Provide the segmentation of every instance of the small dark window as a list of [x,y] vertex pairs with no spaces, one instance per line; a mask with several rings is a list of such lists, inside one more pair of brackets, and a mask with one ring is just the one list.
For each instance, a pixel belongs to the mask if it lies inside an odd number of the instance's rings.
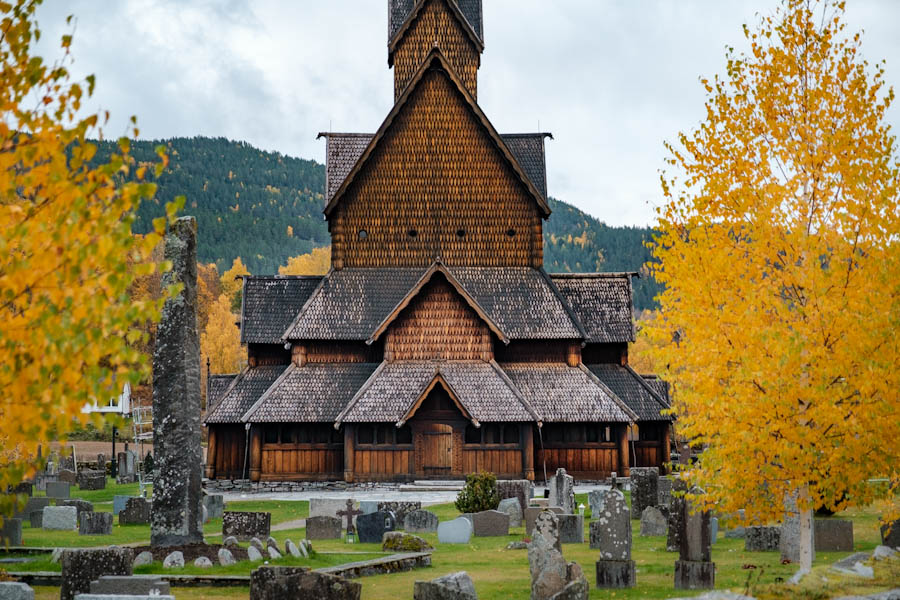
[[391,445],[393,442],[393,438],[391,429],[391,425],[378,425],[376,431],[377,438],[376,440],[376,444],[383,445]]
[[516,234],[516,230],[513,228],[511,228],[507,230],[506,235],[511,238],[515,236]]
[[328,443],[330,437],[329,426],[324,424],[315,427],[314,431],[315,433],[315,443],[323,444]]
[[367,231],[365,229],[361,229],[358,231],[358,235],[359,239],[366,239],[368,235]]
[[518,425],[510,424],[504,427],[503,432],[503,444],[519,444],[519,429]]
[[412,444],[412,433],[411,428],[407,425],[406,425],[396,430],[396,439],[398,445],[405,445]]
[[463,228],[459,228],[456,232],[457,237],[461,238],[465,237],[466,233],[466,230]]
[[295,425],[292,432],[293,434],[293,443],[305,444],[309,442],[309,430],[307,426],[301,425]]
[[467,425],[465,432],[465,444],[481,444],[481,430],[473,425],[469,424],[471,425]]
[[584,428],[579,425],[568,425],[565,429],[565,441],[568,443],[576,443],[584,441]]
[[344,440],[344,435],[343,430],[335,429],[332,427],[330,427],[331,433],[331,444],[342,444]]
[[586,427],[586,442],[591,443],[596,443],[602,441],[600,437],[602,433],[598,425],[588,424]]
[[374,440],[373,426],[367,425],[363,425],[359,427],[357,435],[358,439],[358,443],[363,444],[372,444]]
[[551,442],[558,443],[563,441],[563,429],[558,425],[550,425],[545,427],[543,434],[546,441]]
[[267,426],[264,433],[265,439],[264,438],[265,443],[270,444],[274,444],[278,443],[279,433],[279,426]]
[[418,234],[417,230],[413,228],[412,228],[408,230],[408,233],[409,237],[414,238],[416,238]]
[[501,444],[501,433],[500,428],[497,424],[492,424],[484,427],[484,444]]
[[659,441],[660,437],[658,428],[653,426],[648,425],[643,427],[639,426],[638,428],[639,432],[639,441]]

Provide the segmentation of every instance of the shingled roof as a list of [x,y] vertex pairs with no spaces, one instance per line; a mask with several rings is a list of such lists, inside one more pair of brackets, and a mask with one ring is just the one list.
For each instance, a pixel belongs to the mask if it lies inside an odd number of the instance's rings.
[[244,278],[241,327],[241,343],[278,343],[285,330],[296,316],[322,280],[321,276],[308,277],[304,276],[248,276]]
[[449,390],[473,419],[477,421],[516,422],[529,422],[537,420],[536,413],[495,363],[476,361],[400,361],[383,363],[357,393],[346,409],[338,418],[337,422],[386,422],[397,423],[408,417],[410,412],[437,377],[442,378]]
[[[418,0],[388,0],[388,13],[389,17],[388,26],[388,41],[392,40],[401,28],[415,7]],[[469,26],[479,39],[483,40],[482,0],[450,0],[456,3]]]
[[206,404],[209,410],[218,403],[233,381],[239,375],[235,374],[210,374],[208,377],[207,400]]
[[587,335],[587,342],[598,343],[633,342],[635,338],[633,322],[633,313],[631,279],[632,273],[588,273],[586,274],[549,274],[552,280],[571,308]]
[[530,403],[545,422],[632,422],[637,417],[627,406],[596,379],[587,369],[559,364],[541,363],[502,363],[500,366],[521,393]]
[[242,417],[246,412],[278,378],[288,367],[284,365],[268,365],[245,369],[237,376],[227,390],[221,400],[208,414],[205,422],[210,424],[229,423],[240,423]]
[[[367,340],[414,287],[428,270],[423,268],[347,268],[330,273],[294,321],[283,333],[284,340],[317,339]],[[486,315],[508,339],[582,339],[584,335],[570,313],[567,306],[541,271],[527,267],[445,267]]]
[[587,365],[587,368],[636,413],[640,421],[649,421],[672,420],[671,416],[662,416],[659,411],[669,407],[667,399],[667,393],[661,396],[654,388],[656,383],[666,384],[658,379],[654,379],[652,383],[628,368],[617,364],[602,364],[598,365]]
[[[330,200],[346,178],[364,152],[375,134],[359,133],[320,132],[316,138],[326,138],[326,188],[325,193],[326,201]],[[538,191],[546,198],[547,193],[545,147],[544,142],[545,138],[553,138],[551,133],[514,133],[516,134],[499,134],[510,152]]]
[[274,422],[325,422],[332,423],[377,368],[378,363],[309,363],[301,367],[291,365],[243,416],[242,421],[253,423]]

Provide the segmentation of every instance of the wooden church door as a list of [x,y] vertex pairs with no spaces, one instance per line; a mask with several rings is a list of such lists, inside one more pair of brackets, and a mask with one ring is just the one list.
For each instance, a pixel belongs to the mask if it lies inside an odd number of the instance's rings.
[[426,430],[422,432],[424,445],[423,464],[425,476],[449,476],[452,469],[452,426],[434,423],[427,426]]

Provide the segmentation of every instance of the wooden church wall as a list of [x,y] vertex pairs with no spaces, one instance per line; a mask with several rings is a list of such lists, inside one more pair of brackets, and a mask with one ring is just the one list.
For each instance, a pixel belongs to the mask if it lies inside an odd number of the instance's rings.
[[425,360],[434,359],[457,360],[490,360],[492,349],[490,332],[485,324],[443,276],[438,274],[423,288],[391,326],[386,334],[384,355],[386,360]]
[[549,477],[559,468],[565,468],[568,473],[579,479],[597,479],[609,477],[612,472],[616,472],[620,476],[627,476],[630,465],[627,428],[626,424],[567,423],[561,424],[545,424],[542,433],[535,432],[535,471],[541,474],[545,467]]
[[292,361],[299,366],[309,363],[378,363],[383,360],[384,352],[384,345],[379,341],[370,345],[357,341],[328,341],[314,340],[292,346]]
[[477,99],[477,74],[480,63],[480,56],[472,41],[454,16],[449,11],[444,2],[432,1],[425,7],[395,50],[393,57],[395,85],[395,103],[428,54],[436,44],[456,71],[468,91]]
[[391,266],[398,267],[429,266],[438,255],[446,264],[458,266],[538,266],[542,264],[541,220],[537,206],[459,96],[454,85],[441,70],[428,72],[374,153],[341,200],[331,218],[334,268]]
[[243,477],[246,442],[246,435],[243,424],[235,425],[210,425],[207,456],[207,470],[206,474],[207,478],[230,479],[239,479]]

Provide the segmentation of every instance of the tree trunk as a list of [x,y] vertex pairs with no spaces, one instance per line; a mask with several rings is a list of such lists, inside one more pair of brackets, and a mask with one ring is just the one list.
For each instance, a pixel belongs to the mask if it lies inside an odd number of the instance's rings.
[[[800,560],[799,564],[801,573],[807,573],[811,571],[813,556],[813,512],[810,508],[805,510],[800,509],[799,514],[800,536]],[[808,486],[804,486],[799,489],[798,500],[798,507],[809,499]]]

